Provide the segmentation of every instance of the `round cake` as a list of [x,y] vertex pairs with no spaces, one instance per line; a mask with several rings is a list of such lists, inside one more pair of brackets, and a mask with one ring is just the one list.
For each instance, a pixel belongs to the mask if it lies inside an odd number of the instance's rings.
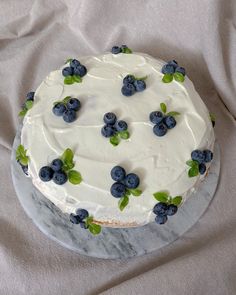
[[[112,49],[112,53],[71,59],[60,69],[50,73],[39,86],[31,98],[32,104],[26,105],[21,136],[21,144],[27,150],[28,164],[28,173],[35,187],[47,198],[64,212],[76,218],[78,210],[85,209],[93,219],[93,223],[113,227],[129,227],[142,226],[155,220],[160,224],[165,223],[169,217],[175,214],[177,210],[197,189],[199,183],[207,174],[211,159],[214,142],[214,134],[209,112],[191,82],[185,74],[185,70],[174,61],[166,63],[146,54]],[[60,167],[51,167],[54,159],[61,159],[64,169],[55,161]],[[53,175],[60,169],[65,171],[60,175]]]

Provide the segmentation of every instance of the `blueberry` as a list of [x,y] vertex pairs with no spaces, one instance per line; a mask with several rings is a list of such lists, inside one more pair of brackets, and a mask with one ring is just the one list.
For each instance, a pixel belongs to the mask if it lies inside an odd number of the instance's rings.
[[61,169],[63,165],[63,164],[62,160],[58,159],[54,159],[51,164],[52,165],[50,165],[53,171],[57,171],[61,170]]
[[167,222],[168,218],[166,215],[160,215],[162,216],[158,215],[155,217],[155,222],[158,224],[165,224]]
[[183,74],[184,77],[186,73],[186,72],[184,68],[182,67],[178,67],[175,69],[175,73],[176,72]]
[[120,166],[116,166],[112,168],[111,172],[111,176],[114,181],[121,181],[125,179],[126,174],[125,169]]
[[140,92],[146,89],[146,85],[145,81],[141,80],[135,80],[134,85],[137,92]]
[[124,184],[117,182],[116,182],[112,184],[110,191],[112,195],[116,198],[120,198],[124,196],[126,192],[126,188]]
[[169,61],[166,63],[174,67],[175,70],[178,66],[178,65],[177,61],[173,60]]
[[81,228],[86,229],[88,229],[88,225],[86,225],[86,223],[82,221],[79,223]]
[[134,85],[130,83],[129,83],[125,85],[124,85],[121,90],[122,94],[125,96],[132,96],[136,91]]
[[193,150],[195,151],[192,151],[191,155],[191,159],[198,162],[200,165],[200,163],[204,163],[205,159],[204,153],[202,151],[198,150]]
[[213,153],[209,150],[205,150],[203,151],[204,157],[204,162],[207,163],[211,162],[211,161],[213,158]]
[[103,119],[104,123],[111,125],[114,125],[117,119],[116,115],[114,113],[110,112],[106,113],[105,112]]
[[53,176],[53,180],[56,184],[60,185],[64,184],[67,180],[68,178],[66,173],[62,171],[57,171],[55,172],[54,172]]
[[79,209],[76,210],[76,213],[79,217],[81,221],[88,217],[89,215],[88,211],[84,209],[79,208]]
[[206,165],[204,163],[200,163],[199,166],[199,172],[202,176],[206,171]]
[[133,84],[135,81],[135,77],[132,75],[128,75],[124,77],[126,78],[123,79],[123,84],[126,85],[130,83]]
[[70,62],[70,66],[73,68],[78,67],[76,66],[80,66],[80,62],[78,60],[74,59],[73,58]]
[[176,125],[176,121],[174,117],[172,116],[166,116],[164,119],[164,123],[168,129],[171,129],[175,127]]
[[105,137],[111,137],[115,134],[115,130],[112,126],[106,125],[101,129],[102,136],[103,135]]
[[62,71],[62,75],[66,77],[67,76],[73,75],[73,68],[71,67],[65,67]]
[[34,98],[35,92],[28,92],[26,96],[26,100],[30,100],[34,101]]
[[127,130],[128,126],[126,122],[122,120],[120,120],[116,122],[114,127],[115,127],[118,132]]
[[168,205],[166,203],[160,202],[156,204],[153,209],[154,214],[159,215],[166,215],[168,207]]
[[43,166],[40,170],[39,172],[39,176],[42,181],[46,182],[51,180],[53,176],[54,171],[53,171],[51,167],[47,166]]
[[149,117],[150,121],[154,124],[158,124],[163,120],[163,116],[164,117],[162,112],[158,111],[154,111],[150,113]]
[[178,210],[178,207],[176,205],[170,204],[172,205],[168,205],[168,207],[166,213],[168,216],[171,216],[176,214]]
[[79,75],[81,77],[85,76],[87,73],[87,68],[85,66],[81,65],[74,67],[74,73],[75,75]]
[[118,46],[113,46],[111,52],[114,54],[118,54],[122,51],[120,47]]
[[67,108],[70,109],[77,111],[79,110],[81,105],[79,100],[75,98],[71,98],[67,103]]
[[59,103],[55,104],[52,110],[55,115],[58,116],[62,116],[66,110],[66,108],[64,104],[62,103]]
[[162,68],[162,70],[161,70],[163,74],[174,74],[175,70],[174,66],[169,64],[165,64]]
[[137,188],[140,182],[139,178],[136,174],[132,173],[128,174],[125,178],[124,182],[126,187],[130,189],[133,189]]
[[21,165],[22,170],[28,177],[28,165],[24,166],[26,165]]
[[63,115],[63,120],[68,123],[70,123],[76,120],[76,111],[71,109],[70,110],[66,110]]
[[72,222],[74,224],[79,224],[81,221],[78,215],[76,215],[72,213],[70,215],[70,222]]
[[154,134],[160,137],[165,135],[167,132],[167,128],[165,124],[161,123],[160,124],[156,124],[153,128],[153,130]]

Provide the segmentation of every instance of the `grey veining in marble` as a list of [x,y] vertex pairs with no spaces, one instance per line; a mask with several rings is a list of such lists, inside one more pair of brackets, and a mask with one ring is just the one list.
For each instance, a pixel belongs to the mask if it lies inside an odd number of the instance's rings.
[[43,196],[33,185],[30,178],[27,178],[15,160],[15,149],[20,143],[20,129],[14,140],[11,164],[12,175],[13,181],[17,195],[21,204],[28,215],[42,232],[63,246],[84,255],[108,259],[123,259],[141,255],[157,250],[173,242],[181,236],[193,226],[207,209],[214,195],[216,189],[220,171],[220,152],[218,144],[215,145],[214,157],[209,174],[205,180],[201,183],[199,189],[195,195],[186,201],[175,216],[169,219],[165,225],[159,225],[152,223],[139,228],[121,229],[103,228],[101,234],[97,236],[93,236],[87,231],[82,229],[77,225],[73,225],[69,220],[67,214],[63,214],[57,207]]

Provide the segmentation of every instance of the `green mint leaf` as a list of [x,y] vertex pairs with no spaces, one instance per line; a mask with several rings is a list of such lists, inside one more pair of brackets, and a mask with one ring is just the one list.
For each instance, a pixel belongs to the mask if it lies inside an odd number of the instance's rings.
[[119,202],[118,203],[118,204],[120,211],[123,211],[126,206],[128,205],[129,201],[129,197],[125,195],[124,197],[120,198]]
[[166,83],[170,83],[173,79],[173,74],[164,74],[164,75],[162,79],[163,82]]
[[82,82],[82,78],[78,75],[74,75],[72,76],[74,81],[74,82],[81,83]]
[[72,58],[68,58],[65,62],[65,64],[70,63],[72,60]]
[[133,53],[132,52],[132,50],[130,48],[126,47],[127,48],[122,48],[122,53],[129,54]]
[[118,145],[120,141],[118,136],[117,135],[113,135],[115,136],[110,137],[110,142],[113,146],[117,146]]
[[175,72],[174,75],[174,79],[179,82],[184,82],[185,78],[183,74],[178,72]]
[[29,157],[27,156],[23,157],[22,156],[19,160],[19,161],[23,166],[27,166],[29,161]]
[[142,190],[138,189],[129,189],[129,191],[132,195],[137,197],[141,195],[142,194]]
[[61,101],[59,101],[60,103],[67,104],[67,103],[71,98],[71,96],[67,96]]
[[61,168],[65,171],[67,171],[73,168],[74,167],[73,156],[74,156],[73,151],[69,148],[67,148],[64,152],[61,157],[61,159],[63,162],[63,168]]
[[197,166],[193,166],[189,169],[188,174],[188,175],[190,178],[193,177],[197,176],[199,173],[199,167]]
[[167,109],[166,104],[164,103],[160,103],[160,107],[163,113],[166,113]]
[[125,194],[126,196],[130,196],[131,194],[131,190],[130,189],[126,189],[126,193]]
[[125,131],[121,131],[118,133],[121,138],[124,139],[128,139],[130,136],[128,131],[126,129]]
[[23,145],[19,145],[16,150],[16,160],[20,162],[21,164],[25,166],[27,165],[29,161],[29,157],[26,154],[27,150],[23,148],[25,147]]
[[153,195],[157,201],[167,203],[169,198],[169,194],[166,192],[157,192],[153,194]]
[[94,223],[90,223],[88,228],[90,232],[94,235],[96,235],[100,233],[101,231],[101,226],[99,225]]
[[68,176],[69,182],[75,185],[80,184],[82,180],[82,176],[81,175],[78,171],[74,170],[70,170],[68,173]]
[[74,80],[72,76],[66,76],[64,79],[64,84],[69,85],[74,83]]
[[87,217],[85,220],[86,226],[89,226],[93,221],[93,217],[91,216]]
[[165,115],[172,116],[176,116],[181,114],[178,112],[172,111],[170,112],[169,112]]
[[194,161],[193,160],[189,160],[185,162],[187,163],[186,164],[191,167],[194,165]]
[[181,204],[182,200],[182,196],[177,196],[173,198],[171,202],[171,204],[176,205],[174,206],[179,206]]
[[29,100],[25,102],[25,106],[27,110],[31,109],[33,106],[33,101],[31,100]]
[[134,79],[139,80],[145,81],[143,80],[145,80],[149,77],[146,75],[146,76],[138,78],[137,77]]
[[18,114],[19,117],[24,117],[27,112],[27,109],[25,108],[23,108]]

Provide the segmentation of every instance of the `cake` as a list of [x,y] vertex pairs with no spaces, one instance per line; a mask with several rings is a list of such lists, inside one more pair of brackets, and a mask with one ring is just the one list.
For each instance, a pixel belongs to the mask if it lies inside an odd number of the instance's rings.
[[[21,134],[21,145],[17,152],[17,158],[24,170],[32,180],[34,186],[63,212],[67,213],[72,223],[80,223],[83,228],[95,226],[94,233],[96,233],[97,225],[108,227],[137,227],[155,221],[159,224],[165,224],[168,218],[174,218],[178,208],[197,190],[200,182],[206,175],[213,156],[214,132],[208,110],[189,79],[185,74],[185,69],[174,60],[167,63],[143,53],[132,52],[127,46],[114,46],[111,53],[70,59],[59,69],[50,73],[35,91],[29,93],[20,115],[24,116]],[[57,170],[64,170],[56,176]]]

